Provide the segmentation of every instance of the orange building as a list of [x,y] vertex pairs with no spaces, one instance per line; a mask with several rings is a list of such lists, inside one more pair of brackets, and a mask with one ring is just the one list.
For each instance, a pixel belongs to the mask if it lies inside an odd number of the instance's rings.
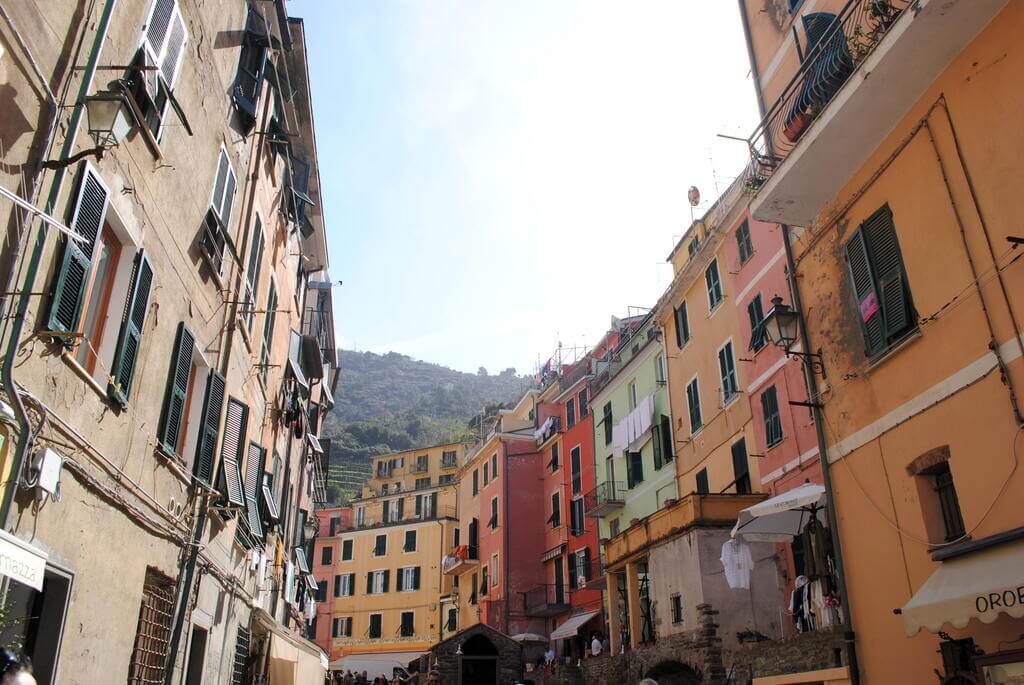
[[1020,263],[1019,183],[1024,155],[1022,74],[1024,70],[1024,0],[850,0],[740,0],[763,120],[751,137],[755,165],[746,182],[753,192],[752,216],[782,225],[792,247],[786,259],[799,287],[787,303],[802,311],[806,323],[793,340],[806,351],[821,349],[822,368],[816,375],[816,419],[826,445],[823,473],[836,511],[861,683],[944,682],[1019,683],[1024,669],[1024,539],[1020,501],[1024,493],[1024,471],[1018,469],[1024,346],[1022,340],[1024,267]]

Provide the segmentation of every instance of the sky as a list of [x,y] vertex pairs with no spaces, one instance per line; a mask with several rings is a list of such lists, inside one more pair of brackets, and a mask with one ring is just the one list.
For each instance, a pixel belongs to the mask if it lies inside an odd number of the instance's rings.
[[473,373],[482,365],[493,374],[511,366],[527,374],[554,354],[559,343],[566,349],[596,344],[615,315],[621,317],[653,305],[672,278],[667,256],[692,219],[686,189],[695,184],[703,196],[697,217],[733,179],[746,161],[745,144],[717,137],[716,133],[746,137],[756,124],[756,105],[737,4],[731,1],[659,0],[290,0],[288,13],[305,19],[332,277],[344,283],[334,291],[338,341],[348,350],[394,351]]

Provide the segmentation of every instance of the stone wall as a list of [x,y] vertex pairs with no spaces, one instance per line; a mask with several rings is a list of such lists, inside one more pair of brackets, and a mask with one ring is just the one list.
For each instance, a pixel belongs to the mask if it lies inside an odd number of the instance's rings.
[[[698,612],[700,626],[697,630],[668,636],[654,644],[620,654],[587,659],[582,663],[583,679],[587,685],[634,685],[645,677],[652,676],[660,682],[685,683],[690,682],[723,685],[727,682],[739,685],[750,683],[753,677],[803,672],[833,667],[846,662],[841,657],[844,645],[844,632],[836,629],[805,633],[786,640],[770,640],[740,645],[725,651],[718,636],[717,613],[708,605],[699,605]],[[692,675],[681,674],[662,680],[657,674],[670,663],[680,671],[691,671]]]
[[462,656],[457,653],[462,645],[466,644],[471,638],[481,635],[489,641],[497,652],[498,685],[513,685],[521,680],[523,668],[521,645],[507,636],[483,624],[477,624],[458,633],[434,646],[431,651],[435,669],[439,671],[442,683],[446,685],[460,683],[460,671],[462,664]]

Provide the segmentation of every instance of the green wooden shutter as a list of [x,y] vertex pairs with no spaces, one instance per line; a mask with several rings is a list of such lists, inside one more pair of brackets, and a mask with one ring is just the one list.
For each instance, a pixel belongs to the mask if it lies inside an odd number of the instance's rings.
[[860,319],[865,342],[865,354],[870,357],[883,349],[885,344],[885,327],[880,303],[863,231],[858,228],[846,244],[846,254],[850,277],[858,307],[858,318]]
[[422,513],[422,495],[417,495],[415,499],[415,516],[420,517]]
[[180,322],[178,328],[175,344],[172,350],[166,393],[158,435],[162,446],[169,452],[178,455],[181,429],[184,416],[194,345],[194,336],[185,324]]
[[108,385],[107,392],[109,397],[123,408],[129,399],[135,367],[140,348],[153,278],[152,267],[144,251],[140,249],[136,259],[132,281],[132,288],[126,302],[126,306],[114,359],[112,381]]
[[399,568],[396,574],[396,591],[400,592],[406,589],[404,586],[404,574],[403,569]]
[[671,433],[671,423],[670,418],[666,415],[661,415],[660,428],[659,434],[662,442],[662,455],[665,462],[673,461],[674,456],[674,448]]
[[373,578],[373,572],[367,572],[366,594],[372,594]]
[[390,570],[383,570],[383,587],[382,591],[385,593],[389,591],[389,584]]
[[193,471],[196,478],[208,486],[212,486],[216,445],[219,435],[220,418],[224,403],[226,386],[225,377],[216,371],[211,371],[208,376],[201,421],[201,433],[198,439]]
[[[89,163],[83,169],[77,196],[69,226],[85,240],[79,241],[66,237],[61,265],[56,273],[47,326],[47,330],[70,333],[76,331],[82,311],[85,290],[91,267],[95,245],[104,224],[109,204],[109,191],[96,171]],[[71,338],[64,340],[65,345],[70,346]]]
[[220,483],[220,489],[228,504],[242,507],[245,503],[241,473],[239,465],[243,454],[249,407],[231,397],[228,402],[221,456]]
[[413,576],[414,574],[413,582],[414,586],[413,589],[416,590],[420,589],[421,573],[420,567],[415,567]]
[[252,441],[249,445],[247,456],[244,489],[248,525],[252,535],[259,539],[263,539],[263,532],[259,509],[258,500],[261,482],[261,475],[264,469],[265,449]]
[[652,426],[652,444],[655,469],[660,469],[663,465],[663,459],[662,448],[663,444],[661,439],[660,432],[661,428],[659,424],[655,423]]
[[878,294],[884,324],[886,344],[890,344],[907,332],[913,325],[915,319],[900,248],[890,208],[886,205],[877,211],[860,226],[866,244],[873,272],[877,280]]
[[430,495],[431,507],[430,511],[432,517],[439,517],[438,508],[438,493],[435,492]]

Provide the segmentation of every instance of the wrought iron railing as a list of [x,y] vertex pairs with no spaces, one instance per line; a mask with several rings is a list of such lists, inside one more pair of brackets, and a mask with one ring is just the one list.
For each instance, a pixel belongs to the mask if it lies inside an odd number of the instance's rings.
[[[625,498],[626,489],[625,485],[617,481],[607,481],[597,485],[596,487],[584,495],[584,508],[588,515],[601,515],[600,512],[602,508],[610,506],[622,506],[624,502]],[[595,511],[599,513],[595,514],[590,514]]]
[[773,104],[748,140],[753,161],[746,180],[747,189],[754,192],[766,181],[793,149],[805,132],[908,7],[916,0],[849,0],[839,13],[811,12],[802,17],[806,42],[801,59],[801,66]]

